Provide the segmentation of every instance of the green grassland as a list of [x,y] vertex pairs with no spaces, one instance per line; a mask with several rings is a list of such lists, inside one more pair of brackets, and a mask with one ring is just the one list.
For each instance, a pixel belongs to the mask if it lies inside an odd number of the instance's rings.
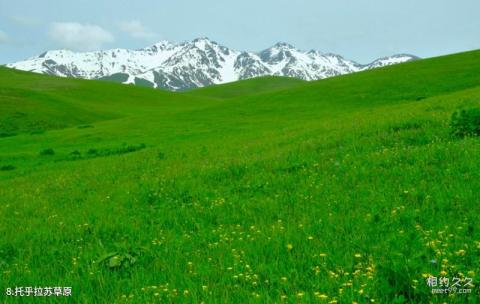
[[[35,298],[40,303],[428,303],[480,303],[480,138],[474,137],[457,138],[451,135],[450,118],[456,109],[480,107],[480,51],[435,58],[314,82],[304,82],[280,78],[264,78],[179,93],[175,93],[105,82],[57,78],[0,68],[0,286],[2,303],[34,302],[30,299],[3,296],[5,288],[19,286],[73,286],[73,298]],[[432,295],[425,276],[472,277],[475,285],[471,294]]]

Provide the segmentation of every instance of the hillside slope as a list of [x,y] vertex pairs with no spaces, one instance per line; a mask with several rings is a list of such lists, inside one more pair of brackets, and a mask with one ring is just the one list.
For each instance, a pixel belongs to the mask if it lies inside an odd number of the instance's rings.
[[131,115],[140,111],[147,111],[151,108],[158,109],[164,109],[168,103],[181,103],[185,107],[200,107],[204,104],[201,97],[197,98],[191,96],[187,98],[169,92],[157,91],[130,86],[123,86],[106,82],[90,81],[46,76],[0,67],[0,132],[8,133],[29,132],[35,132],[74,126]]
[[480,138],[452,136],[449,117],[459,108],[480,108],[480,50],[425,60],[308,83],[295,84],[275,78],[258,79],[179,94],[111,83],[50,77],[0,68],[0,133],[10,133],[0,139],[0,288],[36,285],[72,287],[74,303],[322,303],[479,303],[480,289],[473,287],[470,294],[434,295],[425,280],[430,276],[466,277],[480,282],[480,199]]
[[272,91],[277,92],[280,90],[284,90],[294,88],[306,83],[306,81],[293,78],[283,77],[259,77],[225,84],[195,89],[184,92],[185,95],[210,97],[215,98],[224,98],[243,97],[251,95],[255,95]]

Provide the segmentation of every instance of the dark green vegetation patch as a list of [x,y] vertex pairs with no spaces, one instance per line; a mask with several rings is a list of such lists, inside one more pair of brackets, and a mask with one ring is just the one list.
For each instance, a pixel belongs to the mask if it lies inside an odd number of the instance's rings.
[[39,154],[42,156],[51,156],[55,155],[55,151],[51,148],[49,148],[41,150]]
[[0,166],[0,171],[8,171],[15,170],[16,168],[15,166],[11,165],[2,165],[4,166]]
[[124,144],[118,147],[114,148],[93,149],[95,148],[88,149],[85,153],[81,153],[80,151],[76,150],[70,153],[66,160],[75,160],[91,158],[125,154],[134,152],[139,151],[146,148],[146,144],[130,145]]
[[469,109],[464,109],[454,112],[451,119],[451,125],[452,131],[455,136],[463,137],[468,136],[480,136],[480,108],[473,108]]

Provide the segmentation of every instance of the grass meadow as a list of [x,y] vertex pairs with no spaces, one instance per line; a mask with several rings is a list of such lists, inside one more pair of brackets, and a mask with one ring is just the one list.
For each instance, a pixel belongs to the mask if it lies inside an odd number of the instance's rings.
[[[480,107],[480,51],[418,61],[309,83],[281,78],[263,78],[179,93],[174,93],[98,81],[63,79],[0,68],[0,303],[405,303],[480,303],[480,136],[454,137],[450,123],[454,111]],[[474,286],[469,294],[434,295],[425,280],[430,276],[472,278]],[[4,290],[18,286],[72,286],[72,297],[6,297]]]

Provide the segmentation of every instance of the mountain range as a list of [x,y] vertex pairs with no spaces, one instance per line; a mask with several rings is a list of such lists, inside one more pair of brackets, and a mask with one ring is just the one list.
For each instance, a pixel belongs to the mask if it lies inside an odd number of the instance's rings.
[[207,38],[200,38],[192,41],[177,44],[165,41],[160,42],[145,48],[136,50],[122,49],[113,49],[104,51],[86,52],[75,52],[67,50],[52,50],[26,60],[5,65],[10,68],[64,77],[107,80],[174,91],[178,91],[218,84],[262,76],[279,76],[292,77],[308,81],[321,79],[415,60],[419,57],[406,54],[395,55],[378,59],[369,64],[361,64],[330,53],[322,53],[316,50],[302,51],[287,43],[278,43],[271,47],[258,53],[230,49]]

